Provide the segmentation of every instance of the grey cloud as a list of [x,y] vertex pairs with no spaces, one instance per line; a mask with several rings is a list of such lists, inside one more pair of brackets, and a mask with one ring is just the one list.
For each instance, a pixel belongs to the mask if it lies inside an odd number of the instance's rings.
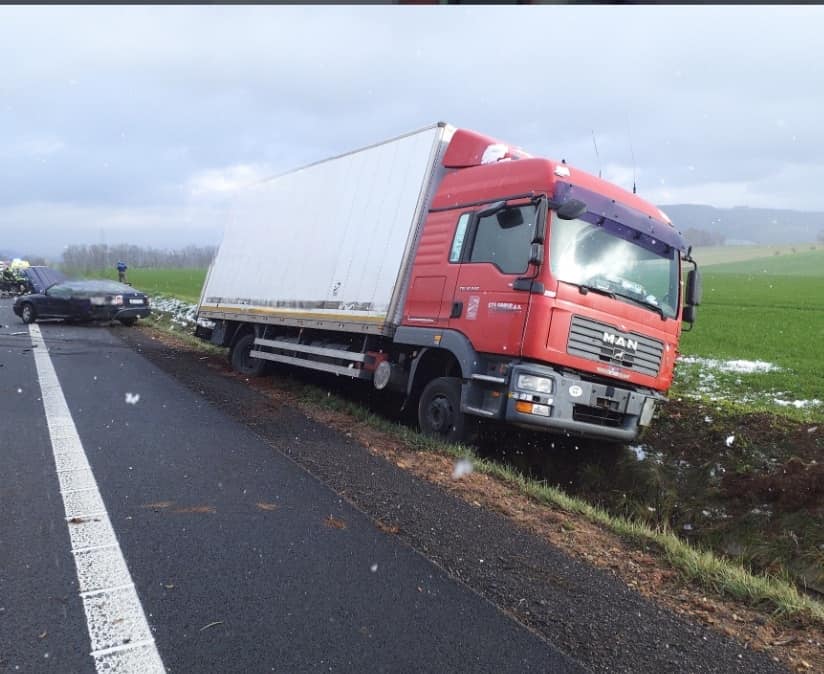
[[[243,164],[265,165],[277,172],[441,120],[486,132],[540,154],[564,159],[597,173],[591,133],[595,131],[602,164],[631,168],[630,131],[642,194],[662,195],[665,190],[696,201],[744,198],[824,209],[818,178],[824,173],[824,129],[819,121],[824,50],[818,32],[824,13],[819,7],[395,7],[206,6],[67,7],[0,7],[0,61],[15,65],[0,72],[0,212],[23,217],[20,205],[53,202],[55,214],[68,203],[88,207],[93,229],[116,228],[119,221],[100,214],[116,209],[163,209],[170,227],[192,204],[185,185],[197,173]],[[82,234],[70,217],[55,217],[54,224],[68,239]]]

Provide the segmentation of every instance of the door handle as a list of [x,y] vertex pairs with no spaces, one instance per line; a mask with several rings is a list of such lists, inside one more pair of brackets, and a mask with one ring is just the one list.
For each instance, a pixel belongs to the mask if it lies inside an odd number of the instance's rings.
[[452,305],[451,313],[450,314],[450,318],[460,318],[463,308],[463,302],[459,301],[455,301]]

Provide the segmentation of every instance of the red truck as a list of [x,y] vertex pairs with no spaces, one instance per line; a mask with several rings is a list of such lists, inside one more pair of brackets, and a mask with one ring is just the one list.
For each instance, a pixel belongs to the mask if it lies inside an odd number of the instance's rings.
[[407,405],[415,405],[421,430],[453,442],[468,438],[481,418],[551,432],[626,442],[636,438],[671,385],[682,323],[693,323],[701,292],[700,275],[684,240],[661,210],[633,194],[565,163],[536,157],[487,135],[440,124],[314,164],[250,186],[238,200],[206,280],[198,308],[197,336],[229,348],[233,367],[249,375],[263,375],[270,360],[369,381],[376,389],[401,392]]

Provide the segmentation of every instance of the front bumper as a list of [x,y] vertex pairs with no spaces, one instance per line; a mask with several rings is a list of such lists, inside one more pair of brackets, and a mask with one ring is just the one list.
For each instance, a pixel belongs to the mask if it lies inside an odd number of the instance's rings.
[[96,321],[108,321],[135,318],[144,318],[150,316],[150,308],[147,306],[126,307],[122,308],[116,306],[106,305],[102,306],[96,305],[92,305],[87,307],[85,312],[76,317],[82,319]]
[[132,307],[121,309],[115,312],[112,319],[118,320],[132,318],[147,318],[150,314],[150,309],[147,305],[142,307]]
[[[648,389],[633,390],[624,386],[586,381],[574,376],[565,375],[548,366],[531,363],[519,363],[512,366],[507,379],[506,392],[499,396],[478,395],[468,391],[464,399],[490,402],[497,398],[497,409],[486,408],[484,416],[499,418],[516,425],[549,432],[621,442],[631,442],[637,438],[640,428],[650,423],[656,404],[666,398],[659,393]],[[543,393],[517,387],[520,375],[549,379],[553,382],[551,392]],[[478,413],[477,405],[464,406],[464,411]],[[469,388],[479,388],[483,383],[473,381]]]

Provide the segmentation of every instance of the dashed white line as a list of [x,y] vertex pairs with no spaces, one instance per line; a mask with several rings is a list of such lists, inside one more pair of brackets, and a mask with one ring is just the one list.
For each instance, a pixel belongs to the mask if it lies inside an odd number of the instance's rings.
[[115,547],[117,546],[117,543],[107,543],[109,544],[104,544],[74,548],[72,549],[72,553],[75,554],[84,552],[88,552],[101,549],[105,549]]
[[40,387],[72,548],[91,645],[91,655],[98,673],[162,674],[165,670],[96,482],[39,328],[36,324],[30,324],[29,328]]
[[131,643],[127,645],[98,650],[93,653],[94,656],[102,656],[134,649],[153,644],[153,640],[149,640],[145,641]]
[[103,594],[132,589],[134,587],[132,583],[128,583],[115,586],[92,590],[78,593],[81,598],[94,597]]
[[[86,513],[69,515],[65,516],[66,521],[73,524],[75,523],[82,523],[81,521],[91,520],[94,518],[107,517],[107,511],[103,510]],[[78,520],[78,522],[73,521]],[[64,504],[65,507],[65,501]]]

